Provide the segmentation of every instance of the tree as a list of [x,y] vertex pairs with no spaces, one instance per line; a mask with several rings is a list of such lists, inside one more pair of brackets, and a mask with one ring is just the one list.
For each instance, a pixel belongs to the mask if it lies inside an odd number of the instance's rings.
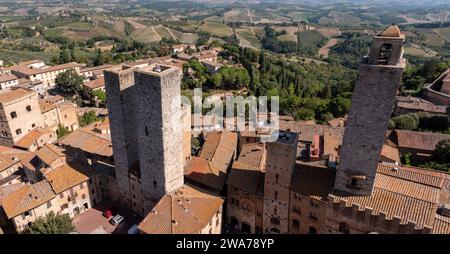
[[85,113],[79,119],[80,126],[82,127],[88,125],[92,123],[101,120],[96,116],[95,111],[90,111]]
[[395,128],[405,130],[416,130],[418,127],[418,123],[417,119],[410,115],[403,115],[396,117],[392,118],[392,119],[395,123]]
[[60,215],[62,214],[55,214],[51,211],[47,216],[43,218],[39,218],[30,225],[23,233],[30,234],[67,234],[75,231],[76,230],[72,223],[72,221],[68,214]]
[[60,124],[57,130],[57,137],[58,139],[65,136],[70,133],[70,131],[66,129],[66,128],[61,125]]
[[438,143],[433,153],[434,157],[438,162],[443,163],[450,163],[450,139],[448,140],[443,140]]
[[80,91],[82,91],[83,78],[73,69],[69,69],[59,74],[58,75],[56,79],[56,84],[64,95],[73,96],[75,95],[78,96]]
[[106,101],[106,93],[102,90],[95,90],[91,92],[91,97],[93,98],[97,98],[100,102],[100,103],[104,104]]

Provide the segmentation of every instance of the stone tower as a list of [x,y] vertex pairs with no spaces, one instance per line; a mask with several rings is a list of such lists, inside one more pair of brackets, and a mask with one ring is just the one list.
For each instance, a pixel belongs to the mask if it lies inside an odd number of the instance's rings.
[[167,193],[183,185],[183,169],[184,165],[183,146],[183,131],[181,101],[181,80],[182,74],[179,68],[163,65],[153,65],[148,68],[141,70],[135,72],[135,85],[137,89],[137,121],[138,123],[137,132],[139,148],[140,168],[143,194],[146,198],[144,202],[145,211],[151,209],[156,202]]
[[288,224],[290,188],[290,184],[293,173],[295,167],[296,157],[298,134],[290,132],[280,131],[277,141],[273,142],[267,142],[267,151],[265,175],[264,189],[263,222],[264,232],[269,233],[288,233]]
[[105,80],[112,141],[117,183],[125,205],[142,215],[146,214],[163,195],[183,185],[183,165],[184,161],[182,147],[183,140],[182,133],[181,104],[181,70],[176,67],[154,64],[140,70],[128,69],[117,71],[105,71]]
[[396,25],[392,25],[375,37],[368,56],[364,60],[359,69],[359,76],[353,93],[351,106],[340,152],[340,161],[335,182],[335,190],[352,195],[371,195],[374,184],[376,171],[389,122],[395,102],[396,94],[406,62],[403,56],[405,37]]

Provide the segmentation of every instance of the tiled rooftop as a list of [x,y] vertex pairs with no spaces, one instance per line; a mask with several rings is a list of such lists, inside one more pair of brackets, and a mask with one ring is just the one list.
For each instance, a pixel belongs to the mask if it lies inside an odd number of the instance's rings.
[[141,231],[147,234],[197,234],[208,225],[213,217],[222,205],[224,200],[221,198],[187,185],[183,185],[182,187],[172,192],[165,195],[148,214],[138,227]]

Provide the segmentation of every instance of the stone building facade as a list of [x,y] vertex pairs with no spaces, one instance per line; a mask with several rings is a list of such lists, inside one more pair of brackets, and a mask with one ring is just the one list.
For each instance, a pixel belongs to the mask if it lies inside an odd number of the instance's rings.
[[0,145],[11,147],[20,139],[32,131],[42,126],[42,120],[40,107],[38,101],[38,94],[30,89],[22,88],[12,88],[1,91],[0,96],[0,120],[2,123],[0,126]]

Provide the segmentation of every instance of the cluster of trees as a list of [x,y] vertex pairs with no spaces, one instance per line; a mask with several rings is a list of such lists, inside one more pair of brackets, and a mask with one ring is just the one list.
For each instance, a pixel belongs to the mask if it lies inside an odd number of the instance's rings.
[[220,68],[218,72],[214,73],[208,72],[207,68],[197,60],[194,59],[183,65],[183,72],[182,89],[190,89],[197,88],[201,87],[206,90],[211,89],[240,89],[248,86],[250,82],[250,77],[246,69],[232,66],[225,66]]
[[68,214],[55,214],[52,212],[45,217],[39,218],[30,225],[24,232],[26,234],[68,234],[77,231],[73,224]]
[[450,132],[450,119],[447,115],[437,114],[433,114],[422,112],[418,113],[412,113],[398,116],[391,119],[389,123],[389,128],[392,129],[412,130],[421,131],[444,132]]
[[263,51],[258,51],[248,48],[243,48],[236,45],[228,44],[223,46],[225,50],[221,56],[228,59],[233,59],[237,64],[241,64],[247,71],[249,75],[249,82],[248,89],[249,95],[264,96],[279,96],[280,106],[281,113],[292,115],[299,120],[315,119],[321,122],[325,122],[339,116],[344,116],[349,110],[354,83],[356,76],[356,71],[338,65],[330,64],[303,63],[296,61],[288,61],[282,57],[278,57]]
[[86,112],[80,117],[79,118],[79,123],[81,127],[83,127],[95,122],[99,121],[100,120],[96,115],[95,111],[88,111],[90,112]]
[[286,34],[286,31],[277,31],[272,28],[268,26],[267,25],[264,29],[265,34],[261,41],[263,48],[276,53],[295,53],[297,50],[297,44],[296,42],[288,41],[282,41],[277,38],[280,36]]
[[371,39],[368,35],[364,35],[359,33],[343,33],[342,36],[343,41],[337,44],[331,48],[330,54],[327,60],[328,62],[338,64],[345,66],[349,68],[357,69],[362,59],[367,53],[371,43]]
[[411,93],[417,93],[423,88],[426,83],[431,83],[440,76],[443,72],[449,68],[449,62],[443,62],[435,59],[427,60],[424,64],[416,65],[408,65],[403,75],[402,80],[402,84],[399,90],[406,94]]

